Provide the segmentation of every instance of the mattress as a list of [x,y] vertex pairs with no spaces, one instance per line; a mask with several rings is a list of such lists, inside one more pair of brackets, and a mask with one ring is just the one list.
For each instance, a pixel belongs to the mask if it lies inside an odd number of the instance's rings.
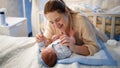
[[[37,58],[38,51],[38,47],[35,41],[35,38],[33,37],[16,37],[4,36],[0,36],[0,68],[45,68],[42,64],[38,64],[38,56]],[[120,48],[120,44],[115,45],[111,45],[111,46],[106,44],[106,46],[108,50],[112,56],[117,62],[118,65],[116,66],[109,66],[105,65],[97,66],[86,65],[75,62],[74,62],[70,64],[56,64],[56,66],[52,68],[120,68],[120,52],[119,54]]]

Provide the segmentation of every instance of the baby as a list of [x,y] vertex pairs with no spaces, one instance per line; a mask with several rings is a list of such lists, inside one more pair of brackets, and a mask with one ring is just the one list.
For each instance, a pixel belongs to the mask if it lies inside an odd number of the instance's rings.
[[[45,48],[41,50],[41,54],[39,56],[40,60],[38,61],[41,63],[45,66],[49,67],[53,67],[56,63],[58,58],[59,61],[59,59],[63,59],[68,57],[72,54],[71,50],[67,47],[66,46],[62,46],[60,43],[60,39],[58,39],[56,38],[60,38],[56,36],[58,35],[52,37],[55,37],[51,39],[55,40],[54,42],[53,42]],[[56,39],[57,39],[58,40],[56,40]],[[42,44],[43,46],[43,43]]]

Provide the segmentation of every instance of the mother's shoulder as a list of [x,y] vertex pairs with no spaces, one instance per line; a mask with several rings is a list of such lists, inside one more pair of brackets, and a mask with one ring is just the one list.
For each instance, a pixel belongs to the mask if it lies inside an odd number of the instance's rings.
[[72,15],[73,19],[80,19],[78,20],[83,19],[86,17],[84,16],[80,13],[75,13],[73,14]]
[[80,21],[78,22],[83,21],[81,22],[85,21],[85,16],[84,16],[79,13],[75,13],[73,14],[72,15],[73,21]]

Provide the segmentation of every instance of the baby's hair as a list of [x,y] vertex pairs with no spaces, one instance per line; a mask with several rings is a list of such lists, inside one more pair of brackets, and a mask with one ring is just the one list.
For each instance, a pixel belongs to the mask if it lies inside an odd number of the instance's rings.
[[56,66],[55,65],[57,61],[57,55],[54,53],[52,53],[48,51],[49,52],[42,52],[42,59],[43,59],[45,64],[46,64],[50,67]]

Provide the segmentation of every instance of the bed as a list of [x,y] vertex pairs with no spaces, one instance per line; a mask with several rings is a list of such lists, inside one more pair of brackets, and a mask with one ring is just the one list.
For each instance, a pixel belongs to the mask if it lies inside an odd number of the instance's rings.
[[[42,64],[38,64],[38,56],[37,58],[38,51],[38,47],[36,43],[35,42],[35,38],[33,37],[18,37],[4,36],[0,36],[0,68],[45,68]],[[117,60],[117,66],[110,66],[106,65],[96,66],[81,64],[80,64],[76,62],[74,62],[70,64],[58,64],[54,67],[52,68],[120,68],[120,52],[119,54],[120,46],[120,42],[117,44],[112,45],[108,44],[108,43],[112,42],[111,41],[107,43],[106,46],[108,50],[114,59],[116,62]]]
[[[0,35],[0,68],[46,68],[43,65],[38,63],[38,46],[35,41],[35,37],[14,37],[2,35]],[[120,52],[119,54],[120,48],[120,41],[118,41],[117,44],[115,40],[110,40],[114,38],[113,35],[114,37],[114,32],[115,22],[112,23],[114,24],[110,24],[112,26],[111,33],[111,38],[106,44],[105,42],[105,46],[110,54],[117,63],[117,65],[116,66],[102,65],[89,65],[81,64],[77,62],[74,62],[70,64],[58,64],[54,67],[52,68],[120,68]],[[33,6],[32,11],[32,26],[33,36],[34,36],[41,31],[39,29],[41,28],[39,24],[41,24],[42,21],[43,23],[43,17],[41,21],[40,19],[40,15],[44,15],[43,14],[40,10],[38,6],[39,6],[38,4],[38,0],[33,0],[32,2]],[[120,16],[117,14],[100,14],[102,13],[94,14],[92,13],[88,14],[88,13],[84,15],[85,17],[85,15],[89,16],[93,16],[94,22],[95,27],[96,25],[96,18],[97,20],[96,16],[106,16],[106,15],[114,17],[114,15],[117,16]],[[103,18],[103,25],[102,29],[104,33],[105,27],[105,22]],[[44,0],[40,0],[42,1]],[[114,21],[114,18],[113,20]]]

